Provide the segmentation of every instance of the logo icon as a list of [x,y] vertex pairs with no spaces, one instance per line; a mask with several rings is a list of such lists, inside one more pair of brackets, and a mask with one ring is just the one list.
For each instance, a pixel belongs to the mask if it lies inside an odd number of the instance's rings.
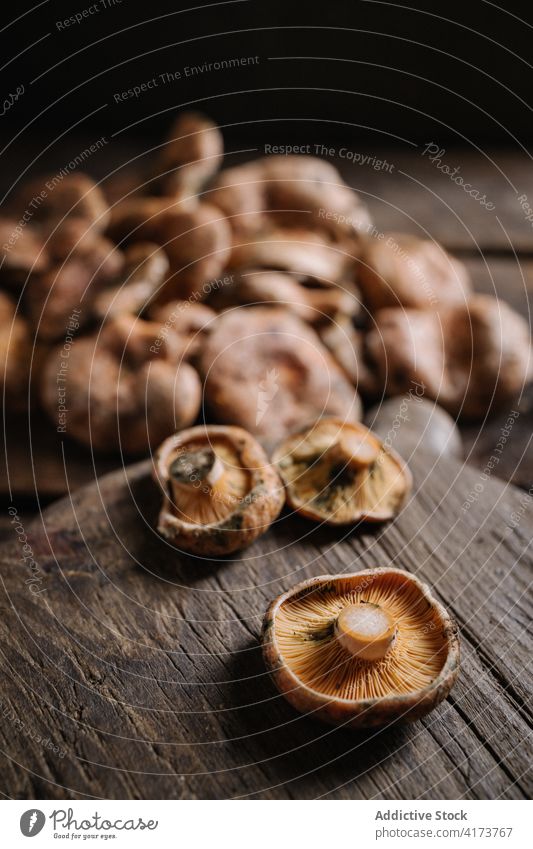
[[267,371],[265,378],[259,382],[256,415],[256,426],[260,423],[268,409],[270,403],[274,398],[279,390],[278,380],[279,376],[279,372],[274,368]]
[[35,809],[30,809],[23,813],[20,819],[20,829],[23,835],[27,837],[33,837],[40,833],[45,824],[46,820],[45,814],[41,810]]

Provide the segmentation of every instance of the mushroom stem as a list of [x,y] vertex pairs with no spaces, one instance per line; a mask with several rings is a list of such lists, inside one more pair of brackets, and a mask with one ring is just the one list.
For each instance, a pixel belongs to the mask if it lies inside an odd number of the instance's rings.
[[335,623],[335,633],[339,642],[350,654],[364,660],[374,661],[382,659],[394,643],[396,637],[397,627],[389,613],[381,607],[375,604],[365,603],[347,605],[341,611]]
[[341,432],[338,439],[331,445],[327,452],[328,458],[336,462],[339,462],[355,471],[358,471],[369,467],[377,458],[379,452],[376,444],[368,438],[355,433],[346,432],[346,433]]
[[196,489],[201,485],[208,496],[213,496],[215,487],[221,480],[225,472],[224,464],[212,449],[208,447],[193,451],[187,451],[178,455],[169,468],[171,485],[175,495],[177,490],[180,494],[185,490]]

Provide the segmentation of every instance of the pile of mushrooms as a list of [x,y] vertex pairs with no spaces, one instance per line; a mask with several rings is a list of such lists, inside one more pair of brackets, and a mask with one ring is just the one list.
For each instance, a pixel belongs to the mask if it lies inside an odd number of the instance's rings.
[[[66,412],[59,431],[96,451],[144,454],[155,447],[154,476],[162,501],[157,527],[166,544],[203,559],[237,553],[266,533],[284,506],[315,522],[346,526],[396,519],[413,485],[407,465],[386,441],[360,423],[366,409],[383,396],[408,392],[414,383],[453,415],[479,418],[516,396],[531,377],[530,337],[526,322],[498,299],[473,294],[466,269],[437,243],[410,235],[378,233],[361,198],[345,184],[333,164],[310,156],[271,156],[225,168],[221,131],[207,117],[194,112],[180,114],[156,157],[144,171],[119,174],[98,184],[83,174],[38,178],[23,186],[0,219],[0,365],[8,409],[23,409],[31,397],[57,426],[59,409]],[[458,641],[454,621],[418,579],[397,569],[374,569],[354,574],[316,578],[295,587],[270,604],[262,637],[266,662],[279,689],[294,706],[329,722],[364,728],[420,718],[446,697],[458,671]],[[440,422],[447,445],[454,422]]]
[[[384,397],[408,392],[414,381],[423,386],[424,398],[439,403],[454,416],[478,419],[517,396],[532,375],[528,324],[498,299],[474,294],[465,267],[435,242],[410,235],[378,232],[361,198],[344,183],[333,163],[306,155],[270,156],[224,168],[224,143],[219,128],[200,113],[184,112],[176,119],[158,154],[144,171],[120,173],[98,184],[82,173],[31,179],[13,198],[0,219],[3,258],[0,268],[0,291],[15,307],[15,317],[6,306],[0,315],[4,343],[5,385],[25,384],[14,407],[27,403],[30,369],[44,365],[37,399],[56,422],[55,384],[59,354],[75,312],[76,328],[71,350],[79,376],[72,378],[72,410],[66,421],[66,434],[99,450],[147,451],[178,426],[193,423],[198,412],[198,380],[204,381],[206,421],[246,427],[269,452],[284,438],[323,416],[339,416],[352,424],[362,418],[364,409]],[[111,340],[113,327],[127,317],[132,323],[132,339],[153,339],[154,345],[139,345],[150,354],[151,372],[165,371],[167,390],[140,398],[140,391],[128,377],[140,364],[129,343],[122,352]],[[84,406],[90,399],[90,369],[80,367],[91,349],[99,362],[99,421],[113,419],[113,437],[107,440],[108,425],[93,432]],[[119,433],[139,414],[146,426],[134,426],[135,436]],[[174,371],[173,401],[170,397],[167,368]],[[16,317],[16,332],[6,331]],[[165,412],[155,408],[163,397]],[[116,400],[114,412],[104,409]]]

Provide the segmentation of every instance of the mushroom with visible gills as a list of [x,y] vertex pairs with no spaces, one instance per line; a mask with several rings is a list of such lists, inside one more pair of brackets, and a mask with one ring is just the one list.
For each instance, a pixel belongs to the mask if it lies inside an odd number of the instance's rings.
[[309,518],[334,525],[351,524],[361,521],[377,522],[391,519],[400,511],[411,489],[412,477],[403,460],[373,433],[361,424],[349,422],[333,417],[319,419],[313,426],[292,435],[278,446],[272,459],[278,468],[287,490],[287,502],[296,511]]
[[222,556],[246,547],[265,532],[281,511],[284,501],[283,487],[278,475],[261,447],[249,433],[239,427],[199,426],[178,433],[166,440],[159,448],[156,456],[155,477],[165,492],[157,529],[167,539],[183,550],[202,556]]
[[317,577],[297,585],[273,601],[266,614],[263,630],[263,651],[266,664],[280,692],[298,710],[329,723],[358,728],[386,726],[391,723],[413,721],[425,715],[446,698],[457,676],[459,665],[459,643],[456,624],[446,610],[431,594],[429,588],[407,572],[392,568],[378,568],[345,575]]

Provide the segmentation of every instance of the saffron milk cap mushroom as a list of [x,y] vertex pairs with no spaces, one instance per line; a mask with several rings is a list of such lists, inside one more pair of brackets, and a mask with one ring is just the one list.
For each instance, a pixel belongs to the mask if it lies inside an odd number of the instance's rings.
[[218,422],[239,425],[255,435],[268,451],[297,429],[325,414],[356,420],[361,417],[361,404],[357,393],[322,344],[314,330],[295,315],[279,307],[256,306],[232,309],[219,315],[212,325],[198,356],[198,368],[204,380],[204,397],[211,414]]
[[424,386],[424,397],[435,400],[454,416],[472,419],[479,419],[518,397],[533,377],[533,360],[529,326],[526,320],[504,302],[491,296],[475,294],[463,305],[444,308],[439,312],[413,309],[383,309],[376,314],[374,327],[366,334],[366,349],[368,358],[388,395],[400,395],[416,384]]
[[311,519],[335,525],[355,524],[360,521],[380,522],[393,518],[402,507],[412,487],[412,477],[404,461],[364,425],[334,417],[326,417],[290,436],[279,445],[272,456],[287,489],[287,502],[297,512]]
[[222,556],[245,548],[265,532],[280,512],[284,503],[284,490],[277,472],[256,440],[241,427],[199,426],[178,433],[165,440],[156,453],[154,475],[165,494],[158,522],[160,534],[183,550],[202,556]]
[[374,312],[381,308],[402,306],[423,309],[437,310],[452,304],[464,304],[471,290],[470,280],[466,268],[460,261],[449,255],[441,245],[428,239],[421,239],[408,234],[392,233],[385,239],[367,239],[359,271],[358,282],[363,294],[364,301],[370,312]]
[[441,407],[436,403],[421,397],[423,388],[413,384],[409,393],[387,399],[367,411],[364,422],[378,437],[388,440],[401,455],[407,459],[416,452],[421,450],[435,457],[443,456],[463,459],[463,450],[461,434],[453,418]]
[[[67,434],[97,451],[107,452],[121,450],[128,454],[139,454],[158,444],[177,429],[191,425],[197,417],[201,404],[201,382],[195,369],[182,358],[183,344],[173,333],[161,338],[159,324],[126,314],[109,317],[102,330],[75,339],[69,353],[69,366],[64,377],[65,396],[68,400]],[[49,352],[44,365],[40,385],[42,406],[54,421],[57,414],[57,376],[64,360],[62,343]]]
[[329,723],[358,728],[383,726],[395,722],[413,721],[425,715],[446,698],[457,676],[459,665],[459,643],[456,624],[448,612],[432,595],[430,589],[413,575],[397,568],[376,568],[350,574],[321,576],[302,582],[281,595],[270,604],[264,620],[262,639],[265,662],[279,691],[298,710]]
[[215,174],[223,160],[223,141],[221,132],[212,121],[201,113],[191,112],[183,112],[173,123],[166,143],[158,159],[158,171],[165,172],[162,182],[166,194],[196,193]]

